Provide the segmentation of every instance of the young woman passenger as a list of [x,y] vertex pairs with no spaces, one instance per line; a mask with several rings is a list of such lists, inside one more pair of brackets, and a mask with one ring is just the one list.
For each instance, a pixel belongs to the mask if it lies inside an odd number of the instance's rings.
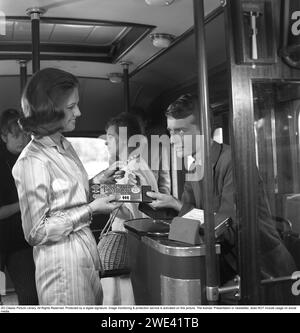
[[145,112],[143,108],[136,106],[131,106],[130,113],[137,117],[141,125],[145,132],[145,135],[148,141],[148,153],[147,160],[148,158],[148,163],[156,179],[158,187],[160,193],[167,194],[171,194],[170,160],[169,156],[170,152],[169,146],[165,146],[155,143],[155,140],[151,141],[153,137],[161,137],[168,134],[167,131],[166,126],[158,123],[160,119],[155,119]]
[[1,135],[0,146],[0,237],[0,270],[3,272],[6,268],[12,280],[18,299],[19,305],[38,305],[38,300],[35,283],[35,267],[33,259],[32,247],[26,242],[22,228],[22,224],[18,197],[16,188],[12,174],[12,169],[20,153],[28,142],[28,137],[21,129],[18,124],[18,120],[21,114],[15,109],[8,109],[2,112],[0,122],[0,131]]
[[[111,163],[118,161],[121,168],[125,173],[124,177],[118,180],[117,183],[124,184],[150,185],[152,190],[157,191],[158,189],[157,182],[153,173],[144,159],[137,151],[143,151],[141,147],[137,150],[136,147],[130,147],[128,144],[133,136],[139,135],[141,139],[139,144],[143,144],[143,129],[137,117],[129,113],[122,113],[117,116],[109,120],[106,126],[106,141]],[[123,276],[102,278],[104,296],[103,305],[131,305],[135,304],[131,281],[129,275],[123,275]],[[123,203],[119,209],[112,225],[112,230],[117,231],[127,231],[124,227],[124,221],[132,219],[147,218],[148,216],[139,211],[137,203]],[[124,128],[127,132],[127,136],[123,138]]]
[[99,275],[100,261],[95,240],[89,227],[93,214],[108,213],[115,209],[119,205],[111,201],[116,200],[115,196],[109,196],[105,198],[98,198],[88,204],[89,184],[87,175],[82,164],[69,141],[63,136],[62,132],[69,132],[75,129],[76,120],[81,114],[79,108],[78,80],[70,73],[54,68],[45,68],[35,73],[28,82],[22,95],[22,108],[24,115],[19,122],[25,131],[32,134],[32,139],[20,155],[13,169],[13,173],[18,191],[24,232],[26,240],[33,246],[33,251],[36,268],[36,280],[39,303],[45,305],[89,305],[102,304],[102,289]]

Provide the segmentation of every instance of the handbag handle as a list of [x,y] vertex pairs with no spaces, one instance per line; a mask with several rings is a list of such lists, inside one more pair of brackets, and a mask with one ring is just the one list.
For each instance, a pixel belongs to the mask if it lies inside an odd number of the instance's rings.
[[107,233],[111,227],[119,211],[120,207],[118,207],[115,212],[111,214],[111,215],[101,232],[100,237],[101,237]]

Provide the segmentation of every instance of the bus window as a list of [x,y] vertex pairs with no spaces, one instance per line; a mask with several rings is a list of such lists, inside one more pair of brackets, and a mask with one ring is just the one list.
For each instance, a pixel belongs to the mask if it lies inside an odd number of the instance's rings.
[[258,81],[253,83],[254,111],[254,125],[256,144],[256,158],[260,174],[264,182],[273,215],[279,217],[289,220],[292,224],[293,231],[300,233],[300,222],[299,218],[300,212],[300,175],[299,171],[300,167],[300,153],[299,130],[300,122],[299,118],[300,102],[300,84],[297,82],[282,82],[272,81],[262,82]]
[[89,179],[108,167],[109,165],[107,148],[105,144],[105,140],[101,138],[79,137],[69,137],[67,138],[71,143],[83,164],[88,174]]
[[213,140],[221,144],[223,143],[223,130],[220,126],[220,128],[216,128],[214,131],[213,136]]

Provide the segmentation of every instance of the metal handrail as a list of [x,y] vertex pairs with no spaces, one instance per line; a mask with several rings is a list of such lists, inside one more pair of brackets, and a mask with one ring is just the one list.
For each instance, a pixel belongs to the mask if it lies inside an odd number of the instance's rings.
[[199,115],[199,123],[202,118],[201,124],[202,132],[204,136],[204,177],[203,181],[204,189],[204,216],[206,256],[206,295],[209,304],[216,304],[218,297],[218,287],[219,279],[217,265],[217,259],[215,251],[215,232],[213,208],[213,182],[211,152],[211,134],[209,108],[209,103],[208,82],[205,39],[204,0],[194,0],[194,10],[195,32],[196,50],[198,81]]
[[277,283],[282,282],[291,281],[295,281],[299,279],[299,276],[293,275],[289,275],[291,276],[285,276],[274,278],[270,278],[262,280],[261,279],[261,284],[264,285]]

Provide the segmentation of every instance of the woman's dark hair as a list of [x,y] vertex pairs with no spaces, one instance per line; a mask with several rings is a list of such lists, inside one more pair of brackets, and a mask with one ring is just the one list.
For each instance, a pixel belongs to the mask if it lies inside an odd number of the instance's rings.
[[76,77],[70,73],[59,69],[51,68],[45,68],[35,73],[26,84],[22,97],[21,103],[24,116],[19,121],[22,128],[27,132],[33,133],[40,136],[44,136],[53,134],[61,129],[61,122],[65,115],[62,105],[65,100],[67,94],[71,93],[74,89],[78,87],[78,81]]
[[117,133],[119,133],[119,128],[122,127],[126,127],[127,129],[127,137],[129,138],[134,135],[144,135],[144,130],[138,117],[132,114],[125,112],[124,112],[110,119],[107,123],[105,129],[107,130],[109,127],[114,126]]
[[21,129],[18,123],[18,119],[19,120],[21,116],[20,112],[15,109],[6,109],[1,113],[0,122],[0,131],[1,135],[6,135],[11,132],[14,136],[18,136],[18,135],[21,131]]

